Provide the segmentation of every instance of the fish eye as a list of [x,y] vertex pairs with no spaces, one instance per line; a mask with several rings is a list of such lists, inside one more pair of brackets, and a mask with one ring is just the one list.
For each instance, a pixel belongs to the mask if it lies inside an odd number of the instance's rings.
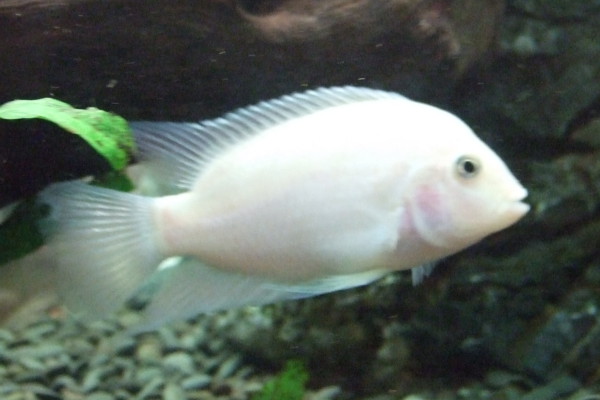
[[461,156],[456,162],[456,170],[459,176],[466,178],[472,178],[476,176],[479,172],[481,170],[481,166],[479,161],[473,157],[469,156]]

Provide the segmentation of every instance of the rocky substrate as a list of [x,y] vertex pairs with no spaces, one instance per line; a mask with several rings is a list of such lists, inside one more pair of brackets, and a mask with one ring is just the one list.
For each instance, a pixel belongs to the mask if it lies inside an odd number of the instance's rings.
[[[7,400],[78,400],[161,399],[168,400],[251,399],[275,373],[277,360],[289,356],[308,361],[310,381],[304,400],[351,399],[386,400],[466,399],[589,400],[597,399],[600,385],[588,385],[569,374],[561,373],[545,382],[500,366],[484,369],[479,365],[481,375],[473,374],[472,366],[461,372],[451,360],[429,360],[438,370],[422,371],[410,357],[410,327],[394,318],[381,319],[375,316],[374,323],[361,324],[341,315],[367,294],[363,290],[321,299],[227,312],[161,327],[158,331],[132,336],[122,329],[134,315],[125,313],[117,320],[77,323],[55,308],[52,313],[25,327],[0,330],[0,398]],[[341,308],[336,319],[316,321],[313,326],[293,324],[305,316],[301,310],[315,314],[315,307],[326,309],[329,304]],[[399,284],[388,279],[371,290],[386,293]],[[363,332],[368,327],[382,330],[376,343]],[[299,316],[292,318],[286,316],[298,310]],[[379,346],[361,349],[352,346]]]
[[[181,323],[150,333],[133,336],[120,329],[118,321],[99,321],[84,325],[68,318],[48,316],[28,326],[15,330],[0,329],[0,397],[4,400],[55,399],[74,400],[163,399],[167,400],[200,399],[247,399],[260,390],[273,371],[261,370],[244,358],[244,354],[235,351],[219,333],[224,327],[226,317],[213,318],[210,324],[205,320],[194,323]],[[339,388],[333,386],[307,392],[305,399],[320,400],[330,399],[340,392]]]

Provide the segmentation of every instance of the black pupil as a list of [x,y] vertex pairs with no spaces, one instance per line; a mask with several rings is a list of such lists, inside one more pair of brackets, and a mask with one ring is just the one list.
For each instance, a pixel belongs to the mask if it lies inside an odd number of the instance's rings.
[[468,174],[472,174],[475,172],[476,172],[477,167],[476,167],[475,163],[469,160],[464,160],[463,163],[463,171]]

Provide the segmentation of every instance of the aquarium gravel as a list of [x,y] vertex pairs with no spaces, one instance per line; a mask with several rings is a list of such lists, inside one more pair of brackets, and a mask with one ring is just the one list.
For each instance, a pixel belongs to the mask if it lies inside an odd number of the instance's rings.
[[[249,399],[260,391],[263,386],[273,375],[266,372],[260,373],[222,339],[215,335],[217,326],[208,324],[203,320],[164,327],[157,331],[133,336],[123,331],[119,324],[131,316],[125,315],[118,321],[98,321],[87,324],[79,323],[60,314],[48,316],[23,328],[15,329],[0,329],[0,398],[4,400],[57,399],[71,400],[80,399],[100,400],[151,399],[179,400],[190,399]],[[305,399],[320,400],[333,399],[341,390],[336,387],[327,387],[320,390],[307,392]]]

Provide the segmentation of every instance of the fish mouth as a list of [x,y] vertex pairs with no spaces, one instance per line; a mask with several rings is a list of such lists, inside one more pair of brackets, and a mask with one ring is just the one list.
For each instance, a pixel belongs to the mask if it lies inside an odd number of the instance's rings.
[[527,214],[531,207],[528,203],[524,202],[525,198],[528,196],[528,192],[525,188],[521,187],[519,191],[514,198],[510,203],[509,209],[509,213],[517,220],[521,218],[526,214]]

